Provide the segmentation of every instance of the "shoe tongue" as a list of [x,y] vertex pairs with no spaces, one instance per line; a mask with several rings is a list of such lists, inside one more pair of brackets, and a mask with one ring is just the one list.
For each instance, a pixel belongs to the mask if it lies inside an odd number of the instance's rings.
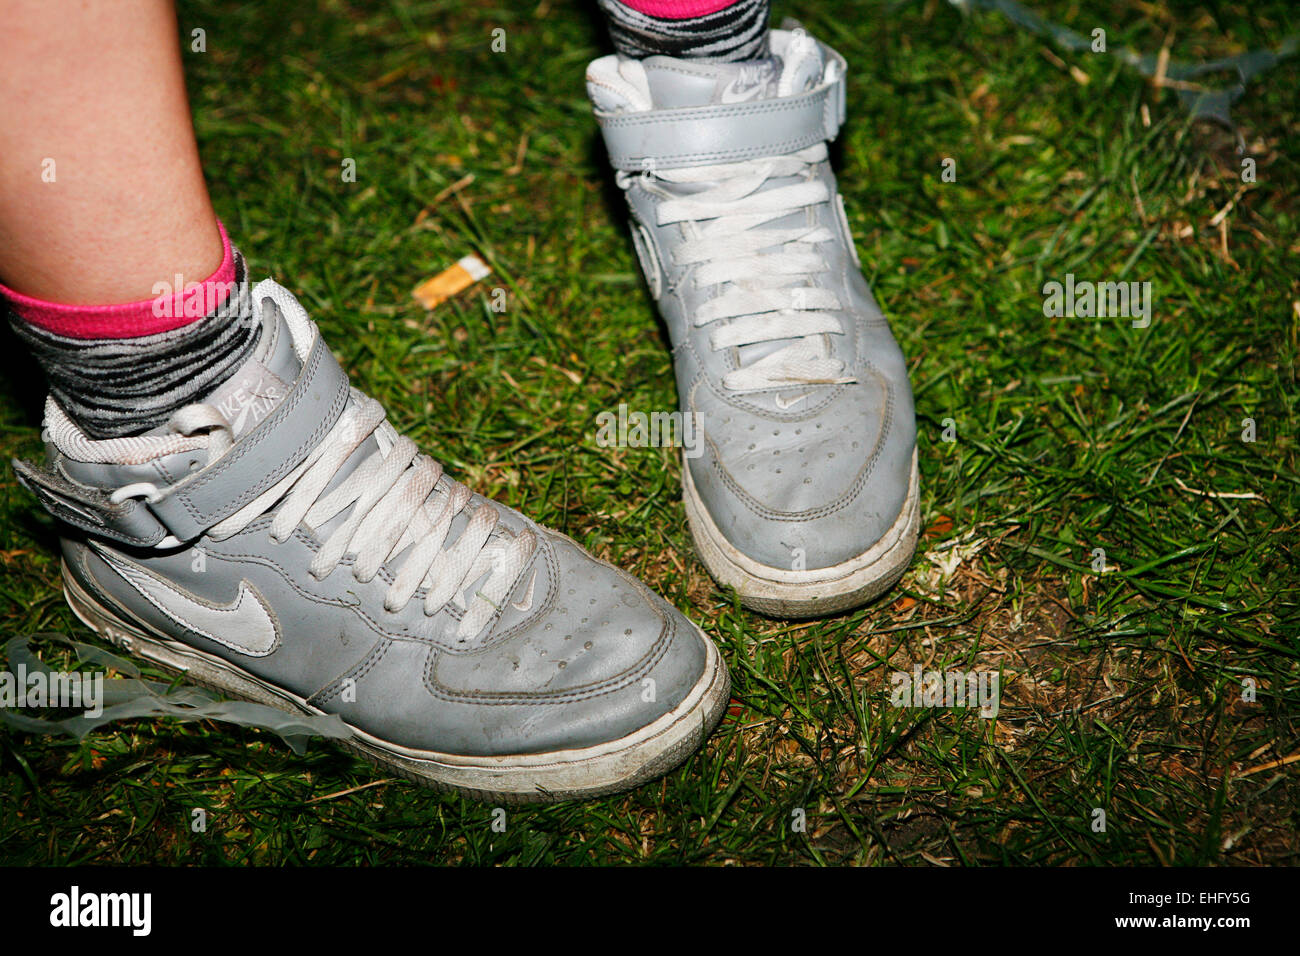
[[799,35],[783,45],[782,54],[759,59],[733,62],[713,62],[685,60],[653,55],[643,61],[649,97],[654,107],[660,109],[683,108],[748,102],[798,94],[814,86],[824,73],[824,63],[820,47],[805,35]]
[[279,405],[300,373],[301,367],[289,328],[278,308],[268,298],[263,305],[260,336],[255,350],[236,371],[202,401],[216,408],[231,425],[236,440],[260,423]]
[[654,55],[643,61],[650,99],[656,109],[683,108],[735,103],[768,98],[775,95],[781,71],[781,59],[775,56],[753,61],[714,63],[699,62]]

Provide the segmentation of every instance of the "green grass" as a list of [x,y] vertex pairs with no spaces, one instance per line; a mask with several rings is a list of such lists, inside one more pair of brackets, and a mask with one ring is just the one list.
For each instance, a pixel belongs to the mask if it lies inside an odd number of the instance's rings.
[[[597,448],[594,418],[605,408],[675,409],[670,357],[640,279],[582,90],[583,66],[606,47],[588,5],[441,2],[217,4],[185,3],[181,30],[207,29],[207,53],[185,55],[201,146],[217,209],[259,276],[272,273],[301,296],[356,382],[386,403],[392,419],[472,486],[527,512],[650,582],[718,641],[735,674],[733,713],[705,748],[667,778],[613,799],[509,811],[505,833],[493,832],[491,807],[379,779],[372,767],[317,741],[303,758],[269,734],[208,723],[132,721],[82,740],[0,732],[0,861],[21,863],[1288,864],[1300,863],[1300,762],[1274,764],[1300,751],[1300,575],[1297,554],[1297,358],[1300,315],[1296,60],[1269,72],[1234,109],[1259,178],[1243,185],[1231,135],[1190,122],[1175,98],[1103,55],[1061,54],[992,13],[965,19],[947,3],[778,3],[850,60],[850,119],[839,148],[841,186],[866,271],[910,360],[918,408],[925,535],[915,563],[897,589],[873,607],[818,623],[779,624],[745,612],[715,588],[690,550],[676,458],[667,450]],[[1104,17],[1056,0],[1030,5],[1085,34],[1101,24],[1111,45],[1153,52],[1171,35],[1173,59],[1196,60],[1270,45],[1299,27],[1291,4],[1116,3]],[[53,525],[7,473],[0,482],[4,632],[61,631],[87,639],[60,596]],[[971,712],[890,708],[888,673],[917,664],[1001,671],[1002,710],[994,722]],[[1156,312],[1147,330],[1120,319],[1044,318],[1041,286],[1070,272],[1082,279],[1152,281]],[[11,357],[0,399],[0,452],[37,456],[40,388]],[[495,276],[428,315],[412,302],[410,288],[475,249],[494,265]],[[488,307],[495,286],[509,290],[504,314]],[[208,811],[207,832],[190,832],[192,809]],[[507,53],[489,49],[496,26],[507,29]],[[343,158],[356,159],[357,182],[340,181]],[[957,182],[940,181],[943,158],[956,159]],[[1093,548],[1105,549],[1108,573],[1092,572]],[[68,663],[59,645],[44,644],[45,659]],[[1106,832],[1092,831],[1094,807],[1106,811]],[[1241,441],[1244,418],[1256,422],[1256,442]],[[1259,687],[1255,702],[1242,701],[1243,678]]]

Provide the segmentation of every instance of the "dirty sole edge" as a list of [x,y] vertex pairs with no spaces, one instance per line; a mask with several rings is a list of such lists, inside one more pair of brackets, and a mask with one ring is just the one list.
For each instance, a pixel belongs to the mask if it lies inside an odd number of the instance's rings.
[[[389,743],[348,724],[353,738],[337,741],[340,746],[414,782],[438,790],[465,794],[479,800],[513,804],[585,799],[634,788],[675,768],[702,744],[719,721],[730,697],[730,676],[715,645],[695,628],[706,649],[705,673],[682,702],[649,725],[621,739],[586,748],[532,754],[480,757],[417,750]],[[127,623],[102,606],[75,581],[65,563],[62,575],[66,600],[80,620],[111,643],[170,672],[184,675],[189,681],[234,698],[265,704],[292,713],[322,715],[326,713],[291,693],[266,682],[217,657]]]

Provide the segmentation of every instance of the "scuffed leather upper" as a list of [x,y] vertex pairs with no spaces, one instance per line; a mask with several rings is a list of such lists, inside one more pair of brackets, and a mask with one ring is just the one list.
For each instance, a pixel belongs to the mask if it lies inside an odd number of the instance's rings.
[[[532,533],[537,545],[488,625],[466,640],[456,634],[465,609],[455,601],[426,614],[423,589],[396,612],[385,609],[384,598],[396,571],[386,563],[369,582],[358,581],[350,554],[319,580],[307,570],[330,529],[300,526],[281,542],[269,534],[275,507],[220,541],[206,533],[173,545],[137,546],[81,528],[66,527],[63,545],[66,564],[79,585],[116,616],[217,656],[389,743],[420,750],[474,756],[529,754],[614,742],[655,720],[684,700],[705,674],[706,650],[702,636],[681,614],[630,576],[585,552],[569,538],[541,527],[514,510],[492,503],[501,516],[494,535]],[[165,492],[222,461],[205,465],[203,451],[184,451],[132,463],[77,460],[49,441],[47,470],[28,469],[34,480],[79,508],[97,508],[105,493],[143,481]],[[281,317],[269,305],[262,360],[286,383],[302,374]],[[248,434],[259,434],[262,454],[278,442],[300,445],[303,432],[265,434],[252,427]],[[274,625],[275,641],[254,640],[226,620],[265,632],[267,617]],[[464,523],[463,514],[452,528],[447,549]],[[465,513],[488,503],[475,494]],[[146,512],[151,506],[147,499],[133,499]],[[239,451],[242,437],[225,454]]]
[[268,536],[269,517],[222,541],[201,541],[204,571],[195,571],[194,549],[184,548],[166,554],[113,548],[113,555],[216,607],[232,604],[242,581],[251,584],[269,605],[281,633],[277,648],[265,657],[252,657],[187,629],[143,596],[102,557],[101,545],[79,538],[64,538],[64,557],[79,583],[110,609],[230,662],[387,741],[415,749],[470,755],[522,754],[591,746],[617,739],[649,723],[681,702],[703,674],[705,656],[701,637],[677,611],[625,573],[591,557],[566,537],[540,529],[539,547],[498,618],[482,639],[461,643],[453,635],[461,613],[451,604],[430,618],[416,600],[395,614],[383,610],[383,593],[392,577],[386,570],[364,585],[352,577],[348,558],[321,582],[303,572],[318,542],[303,529],[279,545]]

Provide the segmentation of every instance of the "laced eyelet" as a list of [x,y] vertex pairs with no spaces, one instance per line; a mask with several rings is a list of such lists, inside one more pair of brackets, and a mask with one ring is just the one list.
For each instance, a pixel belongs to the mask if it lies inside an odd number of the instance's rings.
[[150,503],[158,501],[161,493],[155,484],[148,482],[136,482],[122,487],[112,492],[109,498],[111,504],[119,504],[130,498],[141,498]]

